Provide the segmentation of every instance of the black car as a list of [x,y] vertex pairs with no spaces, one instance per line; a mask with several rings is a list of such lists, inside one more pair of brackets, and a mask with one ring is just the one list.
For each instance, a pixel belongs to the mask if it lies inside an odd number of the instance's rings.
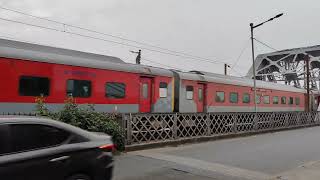
[[92,133],[64,123],[48,119],[33,117],[5,116],[0,116],[0,179],[3,180],[108,180],[112,178],[113,163],[112,152],[114,146],[110,137],[104,134]]

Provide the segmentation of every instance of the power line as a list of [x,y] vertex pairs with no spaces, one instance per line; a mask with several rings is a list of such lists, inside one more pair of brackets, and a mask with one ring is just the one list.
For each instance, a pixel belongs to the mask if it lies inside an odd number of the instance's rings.
[[235,61],[231,66],[231,71],[233,71],[237,73],[238,75],[242,76],[241,72],[240,74],[239,71],[235,70],[235,68],[243,54],[247,48],[249,44],[250,40],[249,38],[245,45],[242,49],[239,55]]
[[180,70],[182,70],[182,69],[172,66],[160,63],[149,59],[143,58],[142,59],[142,60],[156,64],[159,64],[157,65],[163,66],[169,68]]
[[12,20],[4,18],[0,18],[0,20],[26,25],[30,26],[44,29],[53,31],[65,33],[75,35],[82,37],[98,40],[99,40],[112,43],[126,46],[131,47],[142,49],[153,52],[156,52],[162,54],[170,55],[178,57],[180,57],[188,59],[192,59],[192,60],[204,62],[216,64],[219,63],[224,64],[224,62],[216,61],[215,62],[211,61],[202,60],[194,58],[181,55],[172,53],[167,53],[162,51],[146,48],[139,46],[129,44],[115,41],[95,37],[72,32],[68,31],[61,30],[53,28],[43,26],[39,25],[32,24],[14,20]]
[[[172,66],[160,63],[149,59],[143,58],[143,60],[149,62],[160,65],[161,66],[163,66],[169,68],[180,70],[181,70],[183,69]],[[19,40],[16,38],[12,38],[14,37],[0,35],[1,38],[6,38],[12,40]],[[25,42],[31,43],[35,43],[35,42],[22,40]],[[19,41],[21,41],[20,39]]]
[[243,54],[247,48],[250,41],[250,38],[246,43],[244,47],[242,49],[239,55],[236,60],[231,67],[232,70],[238,63]]
[[[240,54],[235,62],[231,67],[231,71],[232,69],[233,71],[238,72],[239,76],[240,74],[240,73],[234,69],[237,64],[239,61],[241,56],[242,56],[248,45],[248,43],[246,45],[242,50]],[[254,40],[263,45],[273,50],[278,51],[278,50],[261,41],[255,38],[254,39]],[[247,41],[249,42],[251,41]]]
[[230,69],[230,70],[235,72],[237,74],[241,76],[239,77],[243,77],[242,73],[241,73],[235,69],[233,68],[234,69]]
[[152,49],[146,48],[139,46],[129,44],[115,41],[95,37],[73,32],[61,30],[53,28],[37,25],[23,22],[9,19],[1,18],[0,19],[1,20],[16,23],[30,26],[44,29],[53,31],[65,33],[79,36],[91,39],[93,39],[108,42],[112,43],[126,46],[131,47],[142,49],[153,52],[157,52],[157,53],[170,55],[183,58],[190,59],[203,62],[211,63],[215,64],[220,63],[224,64],[224,62],[216,61],[210,61],[202,60],[194,58],[181,55],[178,54],[168,53],[165,52]]
[[263,42],[255,38],[254,39],[254,40],[267,47],[273,50],[278,51],[278,50],[274,48]]
[[[213,63],[213,62],[220,63],[224,63],[224,62],[216,60],[213,60],[208,58],[204,58],[199,56],[193,55],[187,53],[176,51],[161,47],[153,45],[146,43],[128,39],[123,37],[117,36],[110,34],[97,31],[82,27],[69,24],[46,18],[41,17],[26,13],[16,10],[11,9],[1,6],[0,5],[0,9],[4,9],[3,10],[9,11],[27,16],[34,18],[35,18],[63,25],[63,27],[67,26],[94,33],[111,37],[138,44],[151,47],[162,50],[166,51],[171,52],[166,54],[173,55],[172,53],[179,54],[184,55],[179,57],[183,57],[188,58],[185,56],[192,57],[192,59],[201,59],[206,61],[204,62],[208,62]],[[151,50],[149,49],[144,48],[143,49],[147,50]],[[163,53],[165,52],[156,52],[164,54]],[[64,31],[61,32],[65,32],[65,29]],[[142,47],[140,47],[141,49],[142,49]]]
[[[182,70],[182,69],[172,66],[164,64],[154,61],[153,61],[149,59],[143,58],[144,61],[147,61],[152,63],[157,64],[161,66],[162,66],[174,69]],[[8,36],[0,35],[0,38],[4,38],[17,41],[17,40],[20,41],[26,42],[29,43],[36,43],[32,41],[20,40],[19,39]]]

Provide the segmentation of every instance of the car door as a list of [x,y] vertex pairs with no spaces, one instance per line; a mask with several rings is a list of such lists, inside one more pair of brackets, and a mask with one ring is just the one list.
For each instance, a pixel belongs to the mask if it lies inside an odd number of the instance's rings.
[[4,154],[9,153],[11,148],[10,145],[11,145],[10,142],[10,135],[9,126],[5,124],[1,124],[3,125],[0,125],[0,156]]
[[9,124],[10,134],[10,153],[4,154],[0,159],[0,175],[3,174],[2,177],[6,177],[11,180],[52,180],[63,179],[65,170],[69,160],[69,156],[63,154],[57,151],[55,151],[60,144],[67,140],[69,136],[68,132],[50,126],[37,124]]

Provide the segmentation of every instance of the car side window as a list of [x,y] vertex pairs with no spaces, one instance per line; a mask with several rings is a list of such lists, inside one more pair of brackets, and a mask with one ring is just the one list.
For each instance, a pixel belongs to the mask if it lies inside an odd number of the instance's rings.
[[9,126],[7,125],[0,125],[0,156],[4,154],[10,153],[11,149],[11,145],[10,136]]
[[12,152],[19,152],[32,150],[36,149],[40,149],[57,146],[61,144],[65,141],[67,140],[70,135],[69,133],[54,127],[44,125],[32,124],[11,124],[10,127],[11,131],[12,143]]

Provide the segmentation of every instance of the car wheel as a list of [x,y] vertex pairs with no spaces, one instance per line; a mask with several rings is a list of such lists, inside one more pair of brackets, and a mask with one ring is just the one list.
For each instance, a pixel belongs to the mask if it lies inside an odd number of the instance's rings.
[[70,177],[66,180],[91,180],[91,178],[89,176],[85,175],[75,175]]

